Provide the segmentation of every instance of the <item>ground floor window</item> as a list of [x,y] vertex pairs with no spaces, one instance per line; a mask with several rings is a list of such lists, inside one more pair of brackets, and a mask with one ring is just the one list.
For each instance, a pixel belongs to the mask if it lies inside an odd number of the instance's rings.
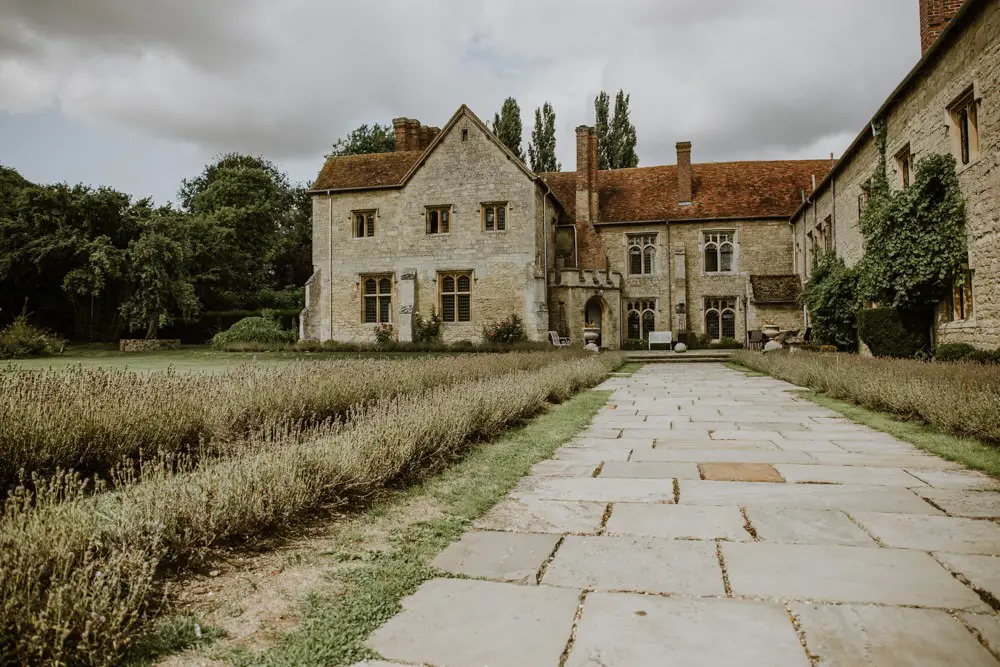
[[628,315],[627,320],[627,339],[647,339],[651,331],[655,331],[656,315],[656,299],[640,299],[638,300],[631,300],[627,302]]
[[391,323],[392,281],[391,276],[362,276],[361,281],[363,292],[362,319],[363,323]]
[[971,318],[973,314],[973,272],[968,270],[964,270],[955,278],[951,295],[950,304],[950,312],[952,320],[966,320]]
[[471,322],[471,272],[458,272],[456,273],[444,273],[439,275],[440,306],[441,318],[443,322]]
[[705,333],[713,340],[718,340],[722,338],[736,338],[736,297],[713,297],[705,299]]

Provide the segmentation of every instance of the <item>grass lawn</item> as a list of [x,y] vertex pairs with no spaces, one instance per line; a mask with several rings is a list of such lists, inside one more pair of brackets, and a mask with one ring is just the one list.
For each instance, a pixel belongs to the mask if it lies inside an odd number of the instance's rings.
[[[435,570],[428,564],[438,552],[463,533],[472,522],[508,493],[536,462],[552,457],[556,449],[585,427],[606,402],[610,392],[587,390],[520,427],[473,448],[460,462],[428,480],[370,508],[339,530],[318,554],[324,585],[312,591],[301,607],[301,619],[297,629],[282,636],[262,655],[223,640],[195,650],[202,656],[238,665],[349,665],[377,657],[363,645],[369,634],[402,609],[399,602],[430,577],[452,576]],[[140,664],[194,644],[194,619],[186,614],[161,625],[161,630],[140,642],[146,651],[133,654],[131,664]],[[203,638],[213,631],[204,625]]]
[[136,371],[162,371],[171,368],[180,372],[222,372],[230,367],[245,364],[262,364],[281,365],[306,360],[324,360],[350,358],[406,358],[424,356],[440,356],[441,353],[389,352],[223,352],[215,350],[208,346],[184,346],[178,350],[143,353],[122,353],[110,346],[76,346],[68,349],[65,355],[0,361],[0,371],[9,369],[24,370],[64,369],[69,366],[77,365],[86,367],[125,368]]
[[[841,414],[855,422],[889,434],[903,441],[908,442],[927,452],[1000,478],[1000,448],[975,439],[946,433],[920,422],[907,420],[892,414],[873,410],[808,389],[804,389],[795,393],[811,401]],[[752,377],[766,375],[731,361],[727,366]]]

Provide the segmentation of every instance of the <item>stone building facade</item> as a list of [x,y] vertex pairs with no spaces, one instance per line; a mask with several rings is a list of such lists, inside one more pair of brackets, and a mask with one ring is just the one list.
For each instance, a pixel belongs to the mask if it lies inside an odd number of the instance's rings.
[[1000,347],[1000,3],[989,0],[920,0],[922,58],[876,113],[842,157],[792,217],[796,272],[807,281],[815,255],[833,249],[851,266],[863,256],[863,240],[858,226],[867,196],[867,183],[876,168],[878,157],[871,126],[881,120],[886,127],[888,174],[892,187],[905,188],[920,159],[934,153],[955,155],[959,182],[966,203],[968,258],[967,270],[960,271],[951,297],[939,304],[934,335],[937,342],[963,342],[986,348]]
[[411,340],[413,313],[442,315],[442,339],[479,341],[483,323],[516,314],[524,320],[529,339],[541,342],[554,330],[581,345],[584,326],[597,327],[602,347],[617,349],[627,341],[646,339],[651,331],[691,332],[713,338],[747,339],[749,332],[771,323],[789,331],[803,327],[797,289],[756,294],[768,284],[799,284],[794,272],[793,238],[788,220],[813,182],[824,177],[832,164],[829,160],[691,164],[691,144],[679,142],[677,165],[598,171],[596,131],[584,125],[577,129],[577,170],[536,175],[506,149],[465,105],[439,130],[405,118],[396,119],[397,152],[328,158],[313,188],[313,277],[308,281],[300,334],[307,339],[372,342],[379,323],[392,324],[399,340]]

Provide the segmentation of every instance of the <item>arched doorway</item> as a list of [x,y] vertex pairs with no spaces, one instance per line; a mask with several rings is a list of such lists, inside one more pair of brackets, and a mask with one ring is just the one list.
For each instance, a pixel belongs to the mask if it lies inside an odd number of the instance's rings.
[[597,328],[599,332],[599,337],[596,344],[600,347],[604,344],[605,328],[605,315],[607,311],[607,306],[602,297],[595,295],[590,298],[586,303],[584,309],[584,319],[585,323]]

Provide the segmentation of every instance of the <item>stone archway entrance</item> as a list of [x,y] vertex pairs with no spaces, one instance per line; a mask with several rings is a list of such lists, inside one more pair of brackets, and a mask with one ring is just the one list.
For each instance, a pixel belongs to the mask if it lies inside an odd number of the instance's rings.
[[598,347],[602,347],[607,339],[606,322],[607,305],[602,297],[596,295],[588,299],[584,307],[584,321],[591,324],[597,328],[599,332],[599,337],[597,341]]

